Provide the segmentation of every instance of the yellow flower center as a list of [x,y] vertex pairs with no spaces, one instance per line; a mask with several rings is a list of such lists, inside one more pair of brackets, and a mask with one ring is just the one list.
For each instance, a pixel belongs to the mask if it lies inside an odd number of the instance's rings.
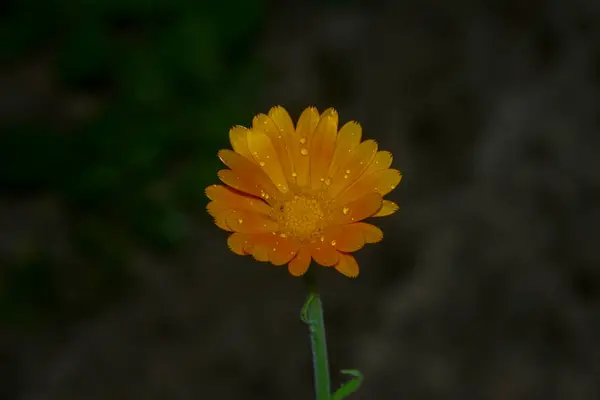
[[276,209],[274,217],[280,226],[280,231],[284,234],[302,239],[307,239],[319,233],[324,226],[325,222],[325,211],[322,206],[322,202],[318,198],[304,195],[296,195],[291,199],[284,202]]

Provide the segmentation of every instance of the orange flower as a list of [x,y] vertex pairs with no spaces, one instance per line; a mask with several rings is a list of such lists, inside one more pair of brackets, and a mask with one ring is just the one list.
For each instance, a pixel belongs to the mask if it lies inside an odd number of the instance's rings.
[[217,155],[228,168],[217,173],[224,185],[212,185],[205,190],[210,201],[207,207],[217,226],[232,233],[228,239],[229,248],[235,253],[241,255],[251,254],[256,260],[270,262],[275,265],[288,264],[289,272],[295,276],[302,276],[308,269],[311,259],[324,266],[333,266],[347,277],[356,277],[359,272],[358,264],[351,254],[367,244],[382,241],[383,232],[375,226],[361,221],[367,218],[391,215],[399,208],[394,202],[382,199],[401,181],[401,172],[391,168],[392,154],[386,151],[378,151],[377,143],[372,140],[361,141],[361,126],[355,121],[348,122],[338,131],[338,113],[330,107],[321,114],[312,106],[303,111],[295,128],[287,110],[277,105],[269,111],[268,115],[260,114],[256,116],[250,129],[238,125],[228,132],[233,150],[221,150]]

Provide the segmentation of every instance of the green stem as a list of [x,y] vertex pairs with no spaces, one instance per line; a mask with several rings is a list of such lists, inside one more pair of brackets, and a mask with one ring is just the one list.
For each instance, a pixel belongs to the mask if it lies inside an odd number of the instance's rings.
[[309,271],[306,276],[306,284],[308,292],[307,300],[303,308],[301,317],[304,322],[308,324],[311,340],[316,400],[330,400],[331,396],[330,385],[329,367],[327,353],[326,337],[322,303],[316,284],[316,277]]

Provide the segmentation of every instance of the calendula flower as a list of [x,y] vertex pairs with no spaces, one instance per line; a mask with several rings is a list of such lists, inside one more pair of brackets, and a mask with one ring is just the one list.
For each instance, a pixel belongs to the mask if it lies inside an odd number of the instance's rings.
[[232,233],[228,239],[228,247],[238,255],[251,255],[257,260],[270,262],[275,265],[288,265],[289,272],[296,277],[306,272],[312,259],[321,266],[332,266],[347,277],[356,277],[359,272],[358,264],[351,254],[367,244],[382,241],[383,234],[380,228],[362,221],[370,217],[388,216],[399,209],[394,202],[382,199],[401,181],[401,172],[391,168],[392,154],[386,151],[378,151],[377,143],[372,140],[361,141],[362,128],[356,121],[347,122],[338,132],[338,113],[330,107],[320,115],[316,109],[310,106],[301,115],[295,127],[287,111],[283,107],[275,106],[268,113],[255,116],[251,129],[240,126],[233,127],[229,133],[232,150],[221,150],[217,155],[229,169],[219,170],[218,175],[224,185],[212,185],[205,190],[210,201],[207,207],[217,226]]

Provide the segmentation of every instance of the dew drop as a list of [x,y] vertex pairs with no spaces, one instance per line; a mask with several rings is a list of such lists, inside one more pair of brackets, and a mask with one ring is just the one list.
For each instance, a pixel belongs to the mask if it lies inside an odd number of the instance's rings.
[[325,238],[324,236],[321,236],[320,239],[321,242],[324,242]]
[[304,148],[303,147],[300,151],[301,155],[305,156],[308,155],[309,151],[308,153],[308,149]]
[[351,172],[350,168],[349,170],[348,168],[346,171],[346,174],[350,174]]
[[349,213],[349,209],[348,207],[344,207],[342,211],[344,215],[347,215]]
[[302,137],[301,139],[300,137],[300,142],[301,144],[305,144],[306,142],[306,137]]
[[322,182],[326,181],[325,180],[325,178],[321,177],[320,180]]
[[336,240],[332,240],[331,243],[332,246],[336,246]]
[[238,223],[241,224],[243,223],[243,219],[239,218],[241,219],[238,219]]
[[296,178],[297,176],[298,175],[294,172],[291,174],[293,178]]
[[288,236],[284,233],[282,233],[281,232],[280,237],[285,238]]
[[275,252],[276,250],[275,246],[274,248],[273,246],[272,251]]
[[348,177],[348,175],[344,175],[344,179],[347,179]]
[[329,178],[325,180],[325,184],[327,185],[331,185],[331,178],[330,180]]
[[265,162],[264,161],[260,161],[259,164],[262,168],[263,167],[265,166]]

